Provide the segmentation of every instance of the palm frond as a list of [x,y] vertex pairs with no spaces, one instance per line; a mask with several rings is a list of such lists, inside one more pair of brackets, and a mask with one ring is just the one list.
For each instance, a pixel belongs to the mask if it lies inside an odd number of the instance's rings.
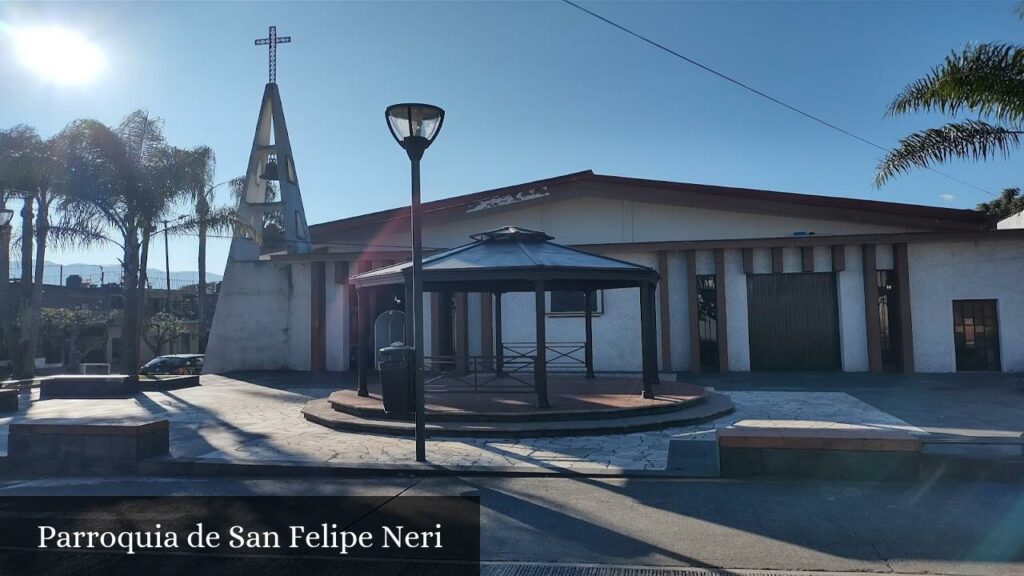
[[249,237],[258,236],[258,231],[254,230],[250,222],[245,219],[234,206],[220,206],[211,208],[205,216],[194,215],[183,217],[166,229],[172,234],[194,234],[202,227],[209,232],[225,232],[232,231],[236,234]]
[[968,120],[963,122],[947,124],[941,128],[929,129],[912,134],[900,140],[898,146],[887,154],[877,167],[874,184],[879,187],[897,174],[904,173],[914,167],[927,167],[934,163],[941,163],[955,158],[976,160],[987,159],[999,156],[1006,157],[1011,149],[1019,146],[1021,137],[1024,132],[1010,129],[975,120]]
[[119,246],[121,245],[109,237],[102,229],[96,230],[85,229],[72,226],[56,225],[52,225],[48,230],[48,240],[49,244],[61,249],[88,247],[109,242]]
[[936,111],[946,114],[955,115],[965,109],[1002,122],[1020,123],[1024,117],[1024,47],[1000,43],[968,45],[959,53],[952,53],[926,76],[908,85],[888,107],[887,115],[891,116],[903,114],[913,111]]

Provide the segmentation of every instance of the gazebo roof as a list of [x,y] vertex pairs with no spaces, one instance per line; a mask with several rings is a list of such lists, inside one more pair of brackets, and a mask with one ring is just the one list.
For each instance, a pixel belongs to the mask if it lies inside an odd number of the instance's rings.
[[[552,242],[553,238],[546,233],[510,226],[471,235],[474,242],[431,255],[423,259],[424,289],[430,291],[457,287],[466,291],[533,291],[536,281],[543,280],[547,290],[573,290],[636,287],[644,283],[658,281],[658,274],[652,268],[571,248]],[[412,268],[410,261],[352,276],[352,281],[358,287],[404,283]]]

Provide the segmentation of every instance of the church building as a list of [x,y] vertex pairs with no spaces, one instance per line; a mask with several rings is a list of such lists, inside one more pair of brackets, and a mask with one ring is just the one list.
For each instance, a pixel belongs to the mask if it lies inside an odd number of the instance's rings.
[[[651,267],[661,275],[656,292],[658,361],[661,372],[796,370],[870,372],[1018,371],[1024,368],[1024,301],[1018,293],[1024,282],[1024,232],[1008,220],[1000,227],[977,211],[600,175],[587,171],[424,203],[424,244],[428,253],[469,243],[471,235],[509,225],[544,232],[562,245]],[[358,304],[351,276],[409,259],[409,208],[405,207],[308,226],[308,251],[231,251],[206,359],[208,371],[255,369],[335,371],[354,370]],[[493,356],[497,318],[501,317],[502,346],[532,343],[534,332],[533,294],[506,294],[496,315],[494,296],[484,293],[425,294],[426,355]],[[640,372],[641,362],[638,288],[598,291],[592,303],[594,369],[598,372]],[[548,296],[546,320],[548,343],[584,341],[583,293],[552,293]],[[371,317],[405,305],[398,293],[372,303]]]

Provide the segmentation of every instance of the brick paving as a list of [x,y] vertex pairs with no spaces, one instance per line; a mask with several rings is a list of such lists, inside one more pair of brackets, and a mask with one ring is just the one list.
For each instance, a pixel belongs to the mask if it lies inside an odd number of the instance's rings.
[[[201,386],[171,391],[141,393],[129,399],[78,400],[57,399],[38,401],[37,390],[22,396],[21,409],[15,416],[0,417],[0,447],[6,453],[8,427],[12,419],[160,417],[170,420],[172,457],[214,462],[247,461],[368,465],[413,463],[414,444],[411,439],[333,431],[305,420],[300,413],[302,406],[339,388],[339,377],[265,373],[254,376],[203,375]],[[910,424],[842,392],[777,392],[745,391],[728,393],[737,407],[733,414],[703,425],[617,435],[520,439],[431,439],[428,444],[428,457],[432,463],[451,466],[539,467],[578,470],[664,470],[670,440],[713,440],[715,430],[744,419],[783,419],[859,425],[916,431]]]

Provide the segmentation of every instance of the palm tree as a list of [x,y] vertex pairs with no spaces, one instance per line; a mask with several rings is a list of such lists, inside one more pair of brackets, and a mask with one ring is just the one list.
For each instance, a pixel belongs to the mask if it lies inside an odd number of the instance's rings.
[[76,120],[63,131],[63,178],[61,183],[64,194],[61,204],[65,227],[79,230],[83,237],[95,241],[110,241],[122,248],[122,281],[125,299],[122,332],[122,368],[131,375],[138,375],[149,245],[157,222],[165,218],[174,204],[185,192],[187,181],[186,167],[181,161],[183,152],[166,144],[162,132],[162,122],[141,109],[130,114],[114,129],[94,120]]
[[215,197],[216,189],[226,184],[231,187],[233,196],[238,194],[244,184],[244,178],[235,178],[215,185],[214,178],[216,167],[216,159],[213,150],[206,146],[201,146],[188,151],[186,191],[194,209],[194,217],[180,219],[177,224],[169,229],[172,233],[194,233],[198,235],[198,261],[197,312],[199,327],[200,350],[204,349],[209,327],[207,314],[206,257],[208,233],[213,232],[223,232],[233,230],[249,232],[250,226],[240,218],[237,208],[234,204],[221,206],[216,205]]
[[1001,220],[1018,213],[1024,211],[1024,196],[1020,196],[1021,188],[1013,187],[1004,189],[999,197],[989,202],[979,203],[976,209],[987,214],[994,221]]
[[[3,188],[5,199],[18,197],[22,199],[21,220],[21,274],[17,299],[10,298],[9,263],[9,244],[0,247],[5,253],[2,278],[3,317],[0,324],[7,342],[13,378],[31,378],[34,374],[34,363],[39,333],[43,276],[48,238],[51,234],[49,212],[54,193],[53,186],[56,164],[53,152],[56,144],[56,138],[45,142],[32,127],[20,125],[8,130],[0,131],[0,188]],[[9,243],[9,236],[5,235],[5,240]]]
[[1020,144],[1024,123],[1024,47],[1010,44],[988,43],[967,46],[958,53],[954,52],[926,76],[908,85],[888,107],[887,115],[894,116],[914,112],[938,112],[955,117],[964,111],[977,117],[954,121],[941,127],[919,131],[900,140],[898,146],[887,154],[877,167],[874,185],[880,186],[893,177],[914,167],[928,167],[954,158],[980,160],[1006,155]]

